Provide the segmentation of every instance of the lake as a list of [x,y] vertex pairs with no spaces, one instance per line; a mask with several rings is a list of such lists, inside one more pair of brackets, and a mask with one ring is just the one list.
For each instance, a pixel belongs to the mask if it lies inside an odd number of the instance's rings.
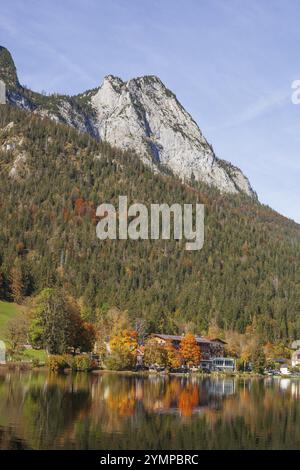
[[251,379],[217,378],[142,376],[110,373],[96,374],[56,375],[43,371],[11,372],[2,368],[0,372],[0,449],[158,449],[300,449],[300,379]]

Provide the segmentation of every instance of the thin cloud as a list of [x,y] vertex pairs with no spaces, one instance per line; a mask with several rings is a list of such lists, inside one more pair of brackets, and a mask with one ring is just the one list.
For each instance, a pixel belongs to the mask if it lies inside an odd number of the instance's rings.
[[[65,54],[60,50],[41,39],[35,31],[38,31],[39,24],[31,20],[31,31],[29,32],[28,28],[21,27],[23,26],[12,21],[5,15],[1,14],[0,21],[0,28],[8,33],[12,36],[19,38],[21,42],[35,48],[35,50],[39,49],[41,53],[45,56],[53,57],[62,64],[62,68],[60,76],[63,78],[68,79],[69,74],[75,74],[82,82],[87,84],[87,87],[94,85],[94,78],[76,63],[75,63]],[[0,39],[0,45],[6,45],[2,44]],[[28,75],[27,80],[31,77]],[[51,83],[53,86],[53,79]],[[22,77],[20,77],[20,78],[22,82]],[[56,83],[58,81],[54,79]]]
[[15,25],[15,24],[10,21],[9,20],[9,19],[5,17],[1,14],[0,21],[0,28],[8,33],[12,36],[13,36],[17,35],[18,31],[18,29]]
[[260,98],[255,102],[246,108],[236,115],[232,117],[223,125],[216,128],[211,128],[208,130],[225,129],[234,128],[255,120],[275,109],[280,108],[286,104],[290,101],[290,90],[281,90],[269,94]]

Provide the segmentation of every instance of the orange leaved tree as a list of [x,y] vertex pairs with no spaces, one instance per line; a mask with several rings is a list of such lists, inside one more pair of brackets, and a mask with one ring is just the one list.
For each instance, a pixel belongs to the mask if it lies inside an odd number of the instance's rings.
[[181,341],[180,346],[180,353],[185,364],[189,367],[198,366],[200,361],[201,354],[200,353],[200,349],[197,343],[196,338],[192,333],[186,333],[188,334],[184,335]]
[[179,349],[176,349],[173,345],[171,341],[168,341],[165,347],[167,354],[167,356],[168,366],[175,369],[180,367],[182,364],[182,357]]

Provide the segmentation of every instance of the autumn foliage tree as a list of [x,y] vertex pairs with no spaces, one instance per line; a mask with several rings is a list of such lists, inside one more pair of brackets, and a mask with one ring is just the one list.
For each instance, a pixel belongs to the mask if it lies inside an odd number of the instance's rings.
[[80,343],[80,347],[81,351],[88,352],[92,351],[94,347],[96,338],[96,333],[95,328],[93,324],[88,322],[83,322],[81,330]]
[[192,333],[186,333],[188,334],[184,335],[181,341],[180,346],[180,353],[185,364],[189,367],[191,367],[199,365],[200,359],[201,358],[200,349],[197,343],[196,338]]
[[174,369],[179,368],[182,364],[182,356],[179,350],[174,347],[171,341],[168,341],[165,347],[167,354],[167,362],[169,367]]
[[123,331],[131,329],[127,311],[123,311],[115,307],[113,307],[105,311],[97,310],[96,315],[96,321],[95,325],[96,333],[96,350],[102,361],[106,355],[107,349],[107,344],[109,344],[110,339],[116,337],[121,336]]
[[132,355],[136,356],[137,346],[137,332],[134,330],[125,330],[113,336],[110,340],[110,347],[112,351],[114,351],[118,349],[121,349],[129,351]]
[[74,350],[80,350],[80,352],[88,352],[92,351],[96,340],[96,334],[95,329],[93,324],[86,322],[84,322],[80,316],[78,311],[73,311],[70,316],[71,321],[69,341],[68,342],[70,347],[74,348]]
[[106,360],[106,364],[108,368],[120,370],[134,367],[136,365],[137,349],[138,345],[137,336],[137,332],[134,330],[126,330],[117,333],[113,336],[112,336],[109,342],[110,354]]
[[150,367],[153,366],[166,367],[168,364],[168,353],[164,345],[159,344],[155,339],[150,337],[145,343],[144,354],[144,364]]

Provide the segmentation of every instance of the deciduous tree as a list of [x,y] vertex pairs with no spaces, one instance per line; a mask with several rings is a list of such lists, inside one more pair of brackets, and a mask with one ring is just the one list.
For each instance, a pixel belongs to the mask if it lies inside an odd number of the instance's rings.
[[113,357],[107,362],[115,362],[116,369],[119,360],[119,368],[122,369],[132,368],[136,365],[137,349],[138,345],[137,338],[137,332],[134,330],[125,330],[116,334],[111,338],[109,342],[110,354]]
[[178,368],[182,365],[182,361],[183,359],[181,355],[180,350],[175,348],[172,343],[171,341],[168,341],[165,347],[167,354],[167,362],[169,367],[174,369]]
[[150,338],[145,342],[144,355],[144,364],[150,367],[155,365],[161,367],[166,367],[168,364],[168,354],[166,348],[162,345],[160,345],[154,338]]
[[183,359],[183,360],[188,367],[198,366],[200,362],[200,350],[196,340],[196,337],[191,333],[186,333],[188,334],[184,335],[181,341],[180,346],[180,352]]
[[83,321],[80,315],[80,309],[78,303],[72,297],[68,296],[60,289],[55,288],[49,289],[44,289],[34,300],[34,306],[31,313],[32,319],[30,326],[30,340],[35,347],[44,348],[51,354],[63,354],[68,348],[79,349],[83,352],[88,352],[93,349],[95,341],[95,330],[92,324]]
[[24,344],[26,343],[28,330],[28,319],[23,315],[18,315],[7,322],[5,334],[5,339],[8,346],[8,350],[9,354],[13,357],[18,357],[18,356],[24,348]]

